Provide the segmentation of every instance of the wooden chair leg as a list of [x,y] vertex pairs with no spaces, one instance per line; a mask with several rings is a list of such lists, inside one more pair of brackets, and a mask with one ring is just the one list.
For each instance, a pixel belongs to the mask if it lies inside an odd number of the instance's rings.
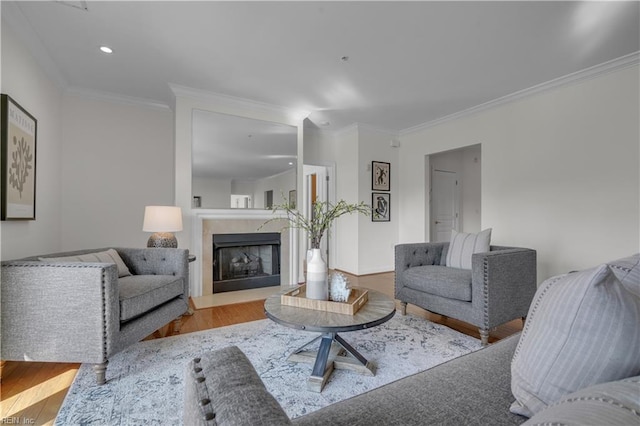
[[406,315],[407,303],[402,301],[400,303],[400,311],[402,316],[404,316]]
[[93,369],[96,374],[96,381],[98,385],[104,385],[106,382],[106,372],[108,361],[103,362],[105,363],[97,364],[93,365]]
[[489,331],[490,330],[486,329],[479,328],[479,331],[481,339],[481,343],[483,347],[486,346],[488,346],[489,335]]

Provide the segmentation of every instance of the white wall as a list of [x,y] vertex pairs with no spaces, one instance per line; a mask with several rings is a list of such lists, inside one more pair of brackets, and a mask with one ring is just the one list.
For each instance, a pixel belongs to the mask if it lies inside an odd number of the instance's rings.
[[[343,199],[351,204],[360,201],[358,183],[360,171],[358,166],[359,162],[358,153],[358,130],[356,126],[352,126],[335,135],[333,140],[336,166],[336,201]],[[352,215],[346,215],[336,220],[332,236],[337,244],[331,264],[337,269],[356,274],[358,270],[359,230],[359,217]]]
[[372,201],[372,172],[371,167],[372,161],[390,162],[390,222],[373,222],[370,216],[358,215],[359,238],[358,263],[355,273],[360,275],[390,271],[394,270],[394,247],[398,238],[398,208],[397,197],[399,193],[397,161],[399,149],[391,146],[391,141],[397,135],[360,125],[358,129],[359,149],[359,156],[356,168],[359,174],[359,200],[371,205]]
[[273,190],[273,204],[278,205],[288,202],[289,191],[296,189],[297,181],[296,170],[295,169],[262,179],[251,181],[233,180],[231,188],[233,194],[244,195],[251,195],[253,205],[252,208],[261,209],[265,209],[265,191]]
[[425,190],[422,178],[426,155],[469,145],[469,141],[482,144],[482,228],[493,227],[492,243],[530,247],[538,250],[538,280],[572,270],[585,268],[639,251],[640,245],[639,201],[640,197],[639,72],[638,65],[551,90],[462,118],[402,136],[399,162],[401,191],[399,240],[403,242],[420,241],[425,233]]
[[305,164],[336,164],[336,201],[343,199],[350,203],[364,202],[370,205],[372,201],[372,172],[370,168],[372,161],[382,161],[391,163],[391,222],[372,222],[370,216],[358,215],[345,215],[337,220],[332,235],[336,243],[330,251],[330,266],[340,270],[359,275],[390,271],[394,269],[394,246],[398,238],[397,234],[398,206],[395,202],[398,192],[397,169],[398,150],[390,146],[391,141],[397,134],[361,125],[353,125],[334,133],[309,129],[305,132]]
[[475,145],[462,150],[462,232],[477,232],[481,231],[481,145]]
[[30,53],[5,22],[3,20],[1,31],[1,51],[2,69],[1,92],[10,96],[37,119],[36,176],[36,221],[4,221],[0,223],[1,247],[1,259],[10,259],[58,251],[60,247],[61,236],[60,227],[61,223],[60,210],[61,185],[60,181],[62,136],[61,115],[61,90],[44,73]]
[[230,179],[218,179],[199,177],[194,177],[192,180],[192,186],[193,196],[201,196],[201,208],[219,208],[223,207],[228,208],[231,202],[232,187],[232,183]]
[[[62,122],[64,140],[62,151],[62,249],[80,249],[89,247],[120,246],[144,247],[150,234],[141,232],[145,205],[174,205],[174,174],[172,112],[168,109],[128,105],[69,96],[64,96]],[[178,245],[183,233],[177,232]]]

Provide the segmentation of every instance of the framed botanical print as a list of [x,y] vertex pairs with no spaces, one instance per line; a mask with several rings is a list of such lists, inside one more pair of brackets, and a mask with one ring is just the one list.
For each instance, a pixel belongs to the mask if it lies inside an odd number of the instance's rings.
[[0,98],[0,118],[1,130],[0,134],[1,150],[1,172],[2,178],[1,191],[1,220],[35,220],[36,184],[36,158],[37,120],[8,95],[2,94]]
[[372,161],[372,191],[390,191],[390,163],[384,162]]
[[372,195],[372,222],[390,222],[390,193],[378,193],[374,192]]

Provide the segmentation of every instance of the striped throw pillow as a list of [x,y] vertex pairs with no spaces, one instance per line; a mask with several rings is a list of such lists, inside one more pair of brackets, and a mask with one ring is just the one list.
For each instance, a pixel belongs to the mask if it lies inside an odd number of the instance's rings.
[[[640,317],[640,298],[630,291],[617,277],[610,266],[618,262],[612,262],[594,268],[548,279],[539,286],[533,301],[519,342],[511,364],[511,388],[516,401],[510,407],[511,412],[529,417],[557,402],[565,395],[596,384],[640,375],[640,335],[638,328]],[[637,276],[631,269],[626,276]]]
[[446,266],[454,268],[472,270],[472,255],[475,253],[490,252],[491,227],[477,234],[469,233],[462,233],[452,230],[451,239],[446,259]]
[[540,412],[525,422],[522,426],[573,425],[629,425],[640,424],[640,375],[618,381],[608,382],[589,387],[563,397],[559,402]]

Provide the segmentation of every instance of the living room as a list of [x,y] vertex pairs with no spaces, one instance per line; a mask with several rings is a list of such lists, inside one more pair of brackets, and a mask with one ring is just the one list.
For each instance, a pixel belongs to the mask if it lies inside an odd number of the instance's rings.
[[[315,116],[282,117],[300,105],[269,102],[247,96],[228,96],[222,107],[220,86],[196,87],[198,95],[168,84],[188,84],[165,77],[170,103],[142,97],[135,87],[122,87],[119,93],[85,85],[80,67],[77,75],[59,67],[68,57],[52,55],[28,12],[43,6],[2,2],[2,89],[38,120],[36,221],[4,221],[0,224],[1,260],[94,247],[144,247],[149,235],[141,230],[146,205],[177,205],[183,209],[184,230],[176,234],[181,247],[197,253],[191,228],[196,212],[192,207],[190,139],[184,132],[191,112],[189,105],[205,105],[208,110],[223,112],[231,104],[242,115],[263,119],[275,116],[298,127],[300,171],[303,163],[335,165],[335,197],[354,202],[371,200],[371,161],[391,163],[391,212],[389,222],[373,222],[369,216],[350,216],[337,221],[330,266],[357,276],[394,271],[394,245],[430,240],[429,181],[429,156],[477,145],[481,145],[480,220],[476,229],[462,229],[469,233],[492,227],[492,244],[534,248],[537,252],[537,283],[556,275],[590,267],[640,251],[640,166],[638,33],[637,2],[620,2],[634,11],[623,13],[634,21],[617,45],[604,29],[621,28],[616,23],[596,23],[589,42],[573,41],[585,48],[574,55],[587,57],[592,50],[613,55],[578,69],[545,74],[523,86],[512,86],[500,95],[487,99],[480,97],[483,87],[475,87],[470,106],[438,115],[418,107],[386,105],[388,116],[417,115],[413,123],[394,128],[378,122],[332,122],[327,130]],[[128,72],[97,53],[91,60],[99,73],[124,75]],[[328,109],[368,109],[343,92]],[[332,67],[357,65],[357,53],[345,52],[347,62],[338,57]],[[64,39],[77,50],[86,34],[79,33]],[[508,61],[501,69],[501,79],[510,80],[514,64]],[[55,5],[79,16],[92,13],[91,1],[87,11]],[[463,73],[466,87],[477,85],[472,73]],[[477,46],[464,54],[476,55],[483,50]],[[531,68],[539,61],[532,52]],[[191,268],[201,268],[199,256]],[[509,38],[508,27],[500,36]],[[437,81],[428,86],[435,91]]]

